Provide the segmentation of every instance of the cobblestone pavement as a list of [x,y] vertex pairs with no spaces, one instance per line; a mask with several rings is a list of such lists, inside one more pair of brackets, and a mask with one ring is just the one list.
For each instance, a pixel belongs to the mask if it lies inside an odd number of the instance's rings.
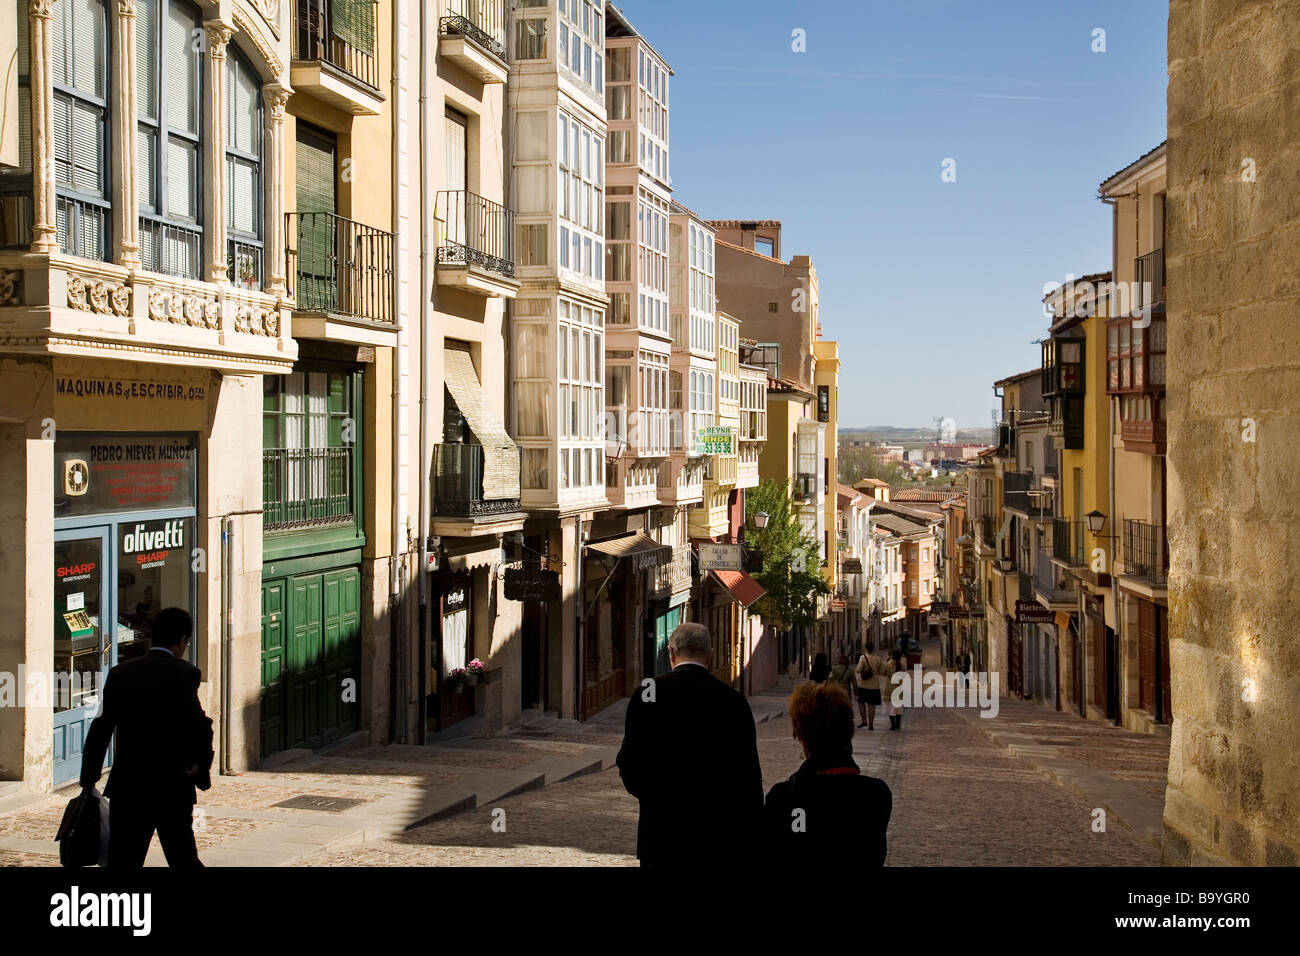
[[[878,719],[876,731],[859,730],[854,747],[864,771],[884,778],[895,793],[887,865],[1043,865],[1158,865],[1160,853],[1124,827],[1110,827],[1106,833],[1092,832],[1092,806],[1007,753],[950,710],[912,710],[905,715],[903,731],[890,732],[886,718]],[[634,864],[637,802],[623,791],[616,768],[515,797],[413,830],[398,840],[355,845],[313,856],[309,866],[551,865]],[[790,775],[802,760],[786,717],[760,724],[756,732],[766,788]],[[505,810],[506,833],[492,832],[493,809]]]
[[[211,808],[198,844],[208,865],[413,866],[476,865],[634,865],[637,802],[623,790],[617,769],[600,770],[521,790],[514,784],[534,773],[513,768],[533,752],[580,763],[570,752],[578,745],[607,751],[619,743],[622,721],[608,720],[548,731],[523,729],[516,736],[464,742],[464,747],[386,747],[296,761],[279,770],[218,779],[201,802]],[[1094,801],[1003,745],[987,725],[1008,726],[1017,738],[1063,749],[1104,783],[1112,777],[1158,809],[1155,794],[1162,776],[1161,741],[1094,725],[1075,717],[1003,702],[1002,717],[991,721],[945,709],[908,709],[899,733],[878,713],[877,730],[858,729],[854,751],[864,771],[886,780],[895,795],[887,865],[1158,865],[1160,851],[1147,839],[1113,819],[1104,833],[1092,832]],[[57,865],[57,848],[52,839],[67,793],[0,816],[0,866]],[[482,799],[478,807],[401,832],[370,827],[380,807],[398,805],[385,819],[400,818],[422,785],[458,786],[455,775],[475,774],[502,797]],[[781,709],[781,695],[771,692],[754,700],[755,712],[766,718],[756,728],[765,789],[790,775],[803,759]],[[355,804],[338,813],[288,809],[275,804],[302,793]],[[163,862],[155,840],[149,863]]]

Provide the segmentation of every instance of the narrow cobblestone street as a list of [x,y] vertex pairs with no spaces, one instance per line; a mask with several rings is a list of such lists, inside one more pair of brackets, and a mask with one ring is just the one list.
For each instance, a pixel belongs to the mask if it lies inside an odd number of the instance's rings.
[[[622,731],[620,706],[585,724],[539,721],[502,738],[446,740],[432,747],[377,747],[301,758],[272,769],[217,780],[212,792],[202,795],[197,845],[207,865],[411,866],[490,865],[634,865],[638,803],[624,791],[613,761]],[[878,713],[875,731],[857,730],[854,753],[864,772],[885,779],[894,794],[887,865],[1044,866],[1157,865],[1168,740],[1100,725],[1023,702],[1003,700],[996,718],[980,718],[976,709],[908,708],[900,732],[889,731],[887,718]],[[0,865],[58,865],[53,837],[67,794],[40,798],[0,815]],[[802,759],[783,708],[789,681],[752,699],[765,790],[794,772]],[[1108,814],[1106,831],[1093,832],[1094,811],[1101,806]],[[155,841],[148,863],[164,863]],[[926,664],[935,662],[936,649],[927,646]]]

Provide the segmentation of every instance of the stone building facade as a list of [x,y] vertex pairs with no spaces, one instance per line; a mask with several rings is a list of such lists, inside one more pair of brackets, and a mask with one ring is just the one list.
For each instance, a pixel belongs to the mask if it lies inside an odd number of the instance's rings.
[[1300,531],[1294,472],[1300,421],[1300,342],[1295,325],[1300,296],[1294,266],[1300,255],[1300,129],[1296,122],[1296,50],[1300,48],[1300,0],[1225,4],[1172,0],[1169,19],[1168,158],[1168,487],[1171,565],[1169,575],[1173,724],[1164,831],[1166,864],[1296,864],[1300,842],[1300,775],[1296,770],[1295,741],[1300,731],[1300,696],[1293,577]]

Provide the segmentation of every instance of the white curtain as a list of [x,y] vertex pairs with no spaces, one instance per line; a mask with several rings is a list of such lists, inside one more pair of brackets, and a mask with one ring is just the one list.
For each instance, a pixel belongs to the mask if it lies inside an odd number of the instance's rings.
[[443,678],[457,668],[464,668],[467,661],[468,623],[469,617],[468,608],[442,615],[442,642]]

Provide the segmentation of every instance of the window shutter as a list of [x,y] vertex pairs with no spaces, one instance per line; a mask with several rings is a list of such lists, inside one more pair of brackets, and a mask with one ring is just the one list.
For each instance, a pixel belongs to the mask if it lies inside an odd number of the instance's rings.
[[296,200],[298,212],[335,212],[335,152],[332,144],[314,137],[300,136],[297,143],[296,156]]
[[138,130],[137,149],[137,183],[139,190],[139,205],[141,210],[152,212],[156,210],[157,203],[155,162],[156,148],[156,133],[152,130],[142,127]]
[[167,208],[169,218],[197,220],[196,205],[197,152],[193,146],[174,137],[169,137],[168,146],[168,177]]
[[177,6],[169,5],[165,36],[164,51],[168,117],[169,126],[174,129],[198,135],[198,58],[194,46],[194,31],[198,29],[196,22]]
[[157,90],[157,58],[158,52],[157,3],[151,1],[137,4],[136,25],[136,53],[137,109],[140,117],[152,120],[157,118],[156,100]]
[[72,57],[71,84],[80,91],[101,98],[104,93],[106,16],[102,0],[71,0],[70,9],[73,33],[69,46]]
[[100,168],[103,155],[102,142],[103,128],[100,109],[77,102],[72,108],[72,151],[73,155],[72,184],[77,190],[102,197],[104,177]]
[[52,119],[53,127],[53,155],[55,162],[56,184],[61,185],[70,185],[72,181],[72,147],[71,143],[72,111],[72,102],[56,92],[53,97]]
[[375,37],[374,7],[372,0],[333,0],[330,8],[333,34],[339,39],[356,49],[367,54],[374,53]]

